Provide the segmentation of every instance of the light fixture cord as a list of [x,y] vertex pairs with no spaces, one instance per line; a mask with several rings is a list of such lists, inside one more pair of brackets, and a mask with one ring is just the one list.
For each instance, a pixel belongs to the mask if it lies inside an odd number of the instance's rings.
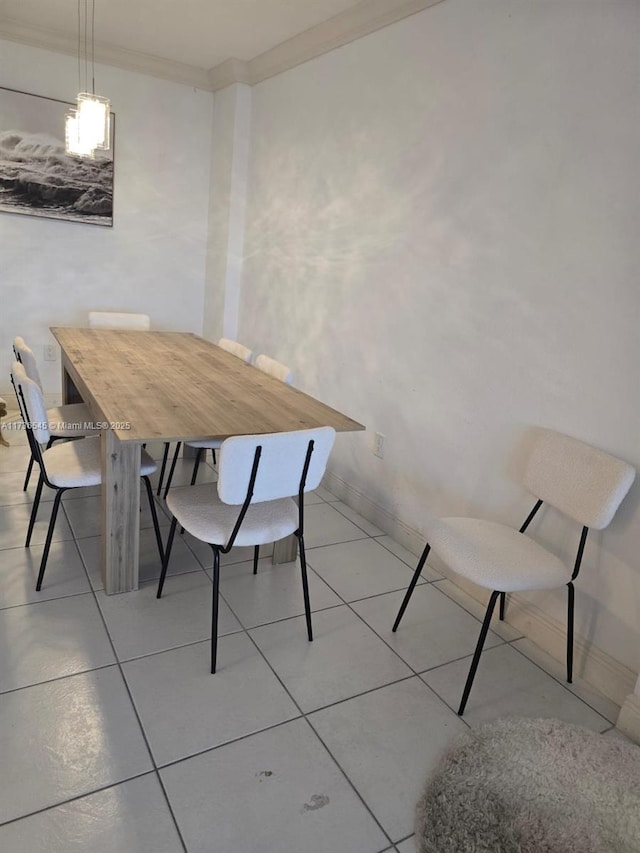
[[83,91],[87,91],[88,87],[88,0],[84,0],[84,65],[85,69],[84,86]]
[[92,77],[92,92],[95,96],[95,56],[94,43],[95,21],[95,0],[91,0],[92,4],[92,17],[91,40],[91,55]]
[[89,13],[88,0],[78,0],[77,12],[78,20],[78,91],[88,91],[89,83],[89,63],[91,67],[91,80],[92,86],[91,91],[95,96],[95,0],[91,0],[91,54],[89,58],[89,44],[88,21]]
[[78,92],[82,91],[81,66],[81,0],[78,0],[77,8],[78,26]]

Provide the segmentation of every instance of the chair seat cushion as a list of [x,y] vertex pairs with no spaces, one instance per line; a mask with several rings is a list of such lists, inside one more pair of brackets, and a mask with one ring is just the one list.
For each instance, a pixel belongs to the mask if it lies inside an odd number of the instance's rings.
[[[48,450],[44,451],[43,456],[47,476],[52,484],[61,488],[70,488],[99,485],[102,481],[100,438],[94,437],[81,440],[57,443]],[[141,450],[141,476],[149,476],[157,471],[157,465],[145,450]]]
[[51,436],[56,438],[94,435],[99,431],[87,425],[93,423],[93,418],[87,406],[83,403],[75,403],[47,409],[47,417]]
[[[224,504],[220,501],[215,484],[208,483],[195,486],[173,489],[167,497],[167,505],[179,524],[195,537],[205,542],[223,546],[227,543],[241,510],[241,506]],[[234,544],[240,546],[260,545],[279,540],[293,533],[298,527],[298,506],[291,497],[276,500],[258,503],[250,505],[239,531]]]
[[427,540],[433,549],[455,572],[485,588],[507,592],[541,589],[554,589],[567,584],[571,578],[571,572],[560,559],[526,535],[505,525],[480,519],[466,518],[443,518],[433,523],[427,531]]
[[186,446],[193,448],[200,449],[219,449],[222,444],[222,439],[211,439],[209,440],[201,440],[189,441],[185,442]]

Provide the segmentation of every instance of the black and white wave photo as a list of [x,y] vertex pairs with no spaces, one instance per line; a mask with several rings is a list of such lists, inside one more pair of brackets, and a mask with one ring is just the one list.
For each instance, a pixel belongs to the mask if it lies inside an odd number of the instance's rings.
[[76,157],[65,152],[64,133],[66,113],[73,104],[7,89],[0,88],[0,211],[109,226],[113,225],[113,114],[111,123],[112,143],[109,151],[96,151],[94,159]]

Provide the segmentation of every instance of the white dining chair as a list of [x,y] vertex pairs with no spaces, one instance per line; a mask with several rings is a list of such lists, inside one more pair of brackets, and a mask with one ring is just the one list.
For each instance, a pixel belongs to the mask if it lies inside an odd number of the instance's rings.
[[[98,434],[98,430],[90,426],[93,420],[89,408],[83,403],[71,403],[47,409],[46,415],[50,434],[49,447],[56,441],[63,440],[77,439]],[[16,360],[23,365],[28,377],[34,381],[42,392],[42,384],[36,359],[32,349],[28,346],[22,337],[18,336],[13,339],[13,349]],[[23,492],[27,490],[34,462],[33,454],[29,461],[23,486]]]
[[281,433],[232,437],[222,443],[219,454],[219,473],[216,485],[208,483],[175,490],[168,495],[167,506],[173,515],[166,548],[156,597],[161,598],[177,523],[196,538],[210,545],[213,553],[212,633],[211,642],[211,674],[216,671],[220,555],[228,553],[234,545],[256,547],[294,534],[298,539],[308,640],[313,640],[304,538],[304,493],[317,488],[322,479],[335,437],[335,430],[329,426],[315,429]]
[[149,315],[140,313],[90,311],[88,315],[89,325],[92,328],[116,330],[148,331],[151,327],[151,321]]
[[[44,485],[56,491],[35,590],[40,591],[42,585],[58,511],[63,494],[70,489],[95,486],[102,484],[101,440],[95,436],[79,441],[66,442],[49,448],[50,434],[42,392],[37,383],[29,378],[22,364],[15,360],[11,369],[11,380],[19,403],[21,415],[24,421],[32,454],[40,470],[40,474],[29,523],[25,547],[29,547]],[[142,449],[140,475],[145,483],[156,539],[161,560],[164,555],[154,498],[149,478],[157,469],[156,462]]]
[[293,373],[287,366],[276,360],[264,354],[259,354],[255,361],[255,367],[263,372],[288,384],[293,384]]
[[237,341],[223,337],[218,340],[217,345],[221,348],[240,359],[246,363],[250,363],[253,355],[252,350]]
[[[214,466],[216,462],[216,452],[221,444],[221,440],[215,439],[186,441],[186,446],[197,450],[192,473],[191,485],[195,484],[200,463],[207,450],[211,450]],[[217,345],[221,348],[240,359],[248,365],[251,361],[253,353],[249,348],[236,341],[225,338],[219,338]],[[170,488],[182,443],[178,442],[176,446],[164,494],[165,499]],[[163,460],[157,492],[160,496],[165,467],[165,460]]]
[[[569,436],[549,429],[536,429],[522,484],[538,500],[519,530],[484,519],[451,517],[439,519],[427,527],[427,541],[393,626],[393,633],[397,630],[429,553],[432,548],[454,572],[491,592],[486,612],[458,711],[460,716],[464,713],[497,599],[500,598],[500,620],[504,619],[507,593],[531,590],[550,590],[568,586],[567,635],[567,681],[571,684],[573,675],[574,583],[579,573],[589,528],[601,530],[608,526],[634,481],[636,471],[628,463]],[[573,567],[569,567],[553,553],[524,534],[544,502],[583,526]]]

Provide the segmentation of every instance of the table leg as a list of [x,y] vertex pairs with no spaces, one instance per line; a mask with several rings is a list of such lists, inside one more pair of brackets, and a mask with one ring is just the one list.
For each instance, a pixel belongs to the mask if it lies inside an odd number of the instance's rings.
[[[274,543],[272,562],[273,565],[284,563],[292,562],[297,559],[298,551],[298,542],[295,535],[291,535]],[[293,499],[298,503],[298,497]]]
[[75,403],[82,402],[82,398],[69,374],[66,369],[65,364],[65,358],[63,355],[62,362],[62,400],[63,404]]
[[101,431],[102,463],[102,577],[106,594],[110,594],[134,590],[138,588],[140,481],[140,462],[141,448],[139,444],[120,441],[111,429]]
[[275,543],[272,558],[272,564],[277,564],[295,561],[297,557],[297,540],[295,536],[292,535]]

